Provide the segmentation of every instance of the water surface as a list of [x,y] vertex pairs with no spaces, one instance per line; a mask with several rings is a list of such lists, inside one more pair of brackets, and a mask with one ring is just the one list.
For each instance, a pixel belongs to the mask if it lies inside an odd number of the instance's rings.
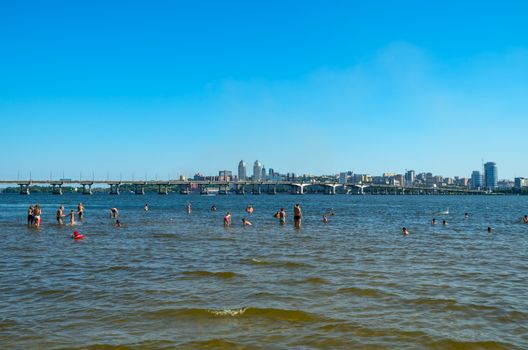
[[[264,349],[305,348],[328,349],[528,349],[528,226],[521,223],[522,215],[528,213],[528,198],[508,196],[388,196],[263,195],[229,196],[131,195],[32,195],[28,197],[3,194],[0,199],[0,344],[6,349],[119,348],[146,349]],[[56,224],[54,217],[57,206],[63,202],[68,213],[81,200],[86,206],[86,219],[74,228],[88,237],[78,243],[69,238],[74,229]],[[42,227],[38,230],[26,227],[26,210],[29,203],[40,203],[44,210]],[[302,229],[294,230],[292,207],[300,201],[305,215]],[[115,228],[109,216],[109,207],[118,206],[125,227]],[[288,224],[282,227],[272,216],[282,205],[288,210]],[[233,213],[233,227],[224,229],[221,219],[227,209]],[[321,215],[331,207],[336,213],[325,226],[321,221]],[[245,216],[244,208],[252,203],[256,212]],[[255,226],[241,227],[242,217],[247,217]],[[406,237],[400,234],[401,226],[407,226],[412,234]],[[190,216],[184,211],[188,200],[194,206]],[[429,224],[433,216],[440,223],[435,226]],[[144,203],[150,204],[150,212],[143,212]],[[450,215],[437,214],[448,207]],[[218,208],[217,213],[209,210],[214,203]],[[494,229],[490,235],[486,230],[489,225]],[[450,225],[440,225],[445,218]]]

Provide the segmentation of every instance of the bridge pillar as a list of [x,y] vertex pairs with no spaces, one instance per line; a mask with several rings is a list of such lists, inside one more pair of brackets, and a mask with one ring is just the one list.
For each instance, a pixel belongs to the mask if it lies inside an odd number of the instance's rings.
[[227,195],[228,193],[229,185],[219,184],[219,190],[218,194],[221,195]]
[[291,193],[294,194],[303,195],[304,193],[304,186],[300,185],[290,185],[292,186],[291,189],[292,189]]
[[236,193],[239,195],[245,195],[245,185],[242,184],[240,185],[237,184],[237,189]]
[[276,185],[268,185],[268,194],[273,195],[275,195],[277,193],[276,190]]
[[330,186],[326,186],[327,188],[325,192],[326,194],[331,195],[335,195],[336,193],[336,187],[332,185],[328,185]]
[[62,184],[52,184],[52,194],[57,195],[62,195],[63,193],[62,188]]
[[30,195],[29,184],[19,184],[20,188],[20,190],[19,194],[22,195]]
[[158,184],[158,194],[163,195],[167,195],[168,193],[168,185],[162,184]]
[[201,185],[200,186],[200,194],[205,195],[207,195],[209,193],[207,184],[203,184]]
[[142,184],[135,184],[134,187],[134,193],[137,195],[143,195],[145,194],[144,189],[144,185]]
[[179,189],[179,193],[182,195],[188,195],[190,192],[190,185],[188,184],[181,184],[183,185],[178,185]]
[[110,194],[113,195],[119,195],[120,193],[120,192],[119,188],[120,184],[110,184]]
[[[93,194],[92,192],[92,188],[91,190],[92,185],[90,184],[82,184],[83,187],[82,192],[83,195],[91,195]],[[88,189],[86,188],[88,185]]]
[[261,194],[261,185],[259,184],[257,184],[255,188],[255,185],[253,185],[253,189],[252,192],[254,195],[258,195]]

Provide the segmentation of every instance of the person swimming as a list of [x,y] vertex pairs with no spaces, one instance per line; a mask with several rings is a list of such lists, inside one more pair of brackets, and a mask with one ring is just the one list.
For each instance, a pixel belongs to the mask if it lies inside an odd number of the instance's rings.
[[323,214],[322,217],[322,222],[326,224],[327,222],[328,224],[328,219],[326,214]]
[[229,211],[228,211],[224,217],[223,220],[225,228],[226,227],[231,226],[231,215]]
[[487,227],[487,232],[490,233],[492,232],[492,228],[491,227]]
[[217,209],[216,205],[212,205],[211,210],[212,211],[217,211]]
[[447,220],[443,220],[442,224],[445,226],[449,225],[448,224]]
[[74,232],[71,237],[72,238],[76,240],[80,240],[84,238],[85,238],[85,236],[80,234],[78,231],[74,231]]
[[278,211],[272,216],[275,218],[280,218],[280,212]]
[[464,218],[467,219],[469,218],[469,214],[467,212],[464,214]]
[[252,223],[245,218],[243,218],[242,221],[243,226],[252,226]]
[[252,214],[254,210],[253,206],[252,205],[248,205],[246,208],[246,212],[249,214]]
[[528,224],[528,215],[524,215],[523,222],[526,224]]
[[334,216],[335,214],[333,208],[330,208],[329,214],[330,216]]
[[145,212],[149,211],[149,207],[148,204],[145,204],[144,206],[144,210]]
[[407,228],[405,227],[403,227],[402,230],[402,234],[405,235],[409,235],[409,232]]
[[432,225],[436,225],[436,220],[434,217],[431,222]]

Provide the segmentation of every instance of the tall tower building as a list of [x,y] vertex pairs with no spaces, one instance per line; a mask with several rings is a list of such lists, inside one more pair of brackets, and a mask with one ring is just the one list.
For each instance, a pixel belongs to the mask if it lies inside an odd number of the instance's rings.
[[412,186],[415,180],[415,172],[414,170],[410,170],[406,172],[405,177],[406,186]]
[[261,180],[262,176],[262,163],[260,163],[257,159],[254,163],[253,170],[253,179],[254,181],[258,181]]
[[497,188],[498,176],[497,168],[496,163],[492,162],[488,162],[484,164],[484,172],[485,186],[488,190],[492,190],[496,188]]
[[472,188],[475,189],[480,189],[482,186],[482,176],[480,172],[481,171],[473,171],[471,175]]
[[241,181],[245,181],[247,178],[246,168],[246,164],[242,159],[239,163],[238,168],[238,179]]

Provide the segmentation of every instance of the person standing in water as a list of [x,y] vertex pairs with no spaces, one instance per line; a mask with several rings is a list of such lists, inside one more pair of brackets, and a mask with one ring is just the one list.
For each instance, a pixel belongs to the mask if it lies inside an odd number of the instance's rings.
[[73,209],[72,209],[69,215],[67,216],[70,216],[70,224],[71,226],[75,225],[75,213]]
[[144,206],[144,210],[145,212],[149,211],[149,207],[148,204],[145,204]]
[[405,227],[403,227],[402,230],[402,234],[405,235],[409,235],[409,232],[407,228]]
[[112,218],[117,220],[118,218],[118,209],[114,207],[110,209],[111,213],[112,214],[110,214]]
[[62,219],[64,216],[64,207],[62,204],[58,209],[56,215],[56,219],[59,225],[63,225],[63,221]]
[[82,203],[79,203],[77,208],[78,214],[78,216],[79,220],[83,220],[84,212],[84,207]]
[[294,226],[299,229],[301,227],[302,215],[302,211],[299,203],[297,203],[294,207]]
[[34,208],[31,204],[28,209],[27,222],[28,226],[29,226],[33,225],[34,221]]
[[524,215],[523,222],[526,224],[528,224],[528,215]]
[[191,214],[192,210],[192,208],[191,203],[188,203],[187,206],[187,213],[190,214]]
[[34,224],[36,227],[40,227],[42,210],[39,204],[36,204],[34,208],[33,214],[34,219],[33,220]]
[[327,222],[328,224],[328,219],[326,214],[323,214],[322,217],[322,222],[326,224]]
[[224,217],[224,227],[228,227],[231,226],[231,215],[229,211],[228,211]]
[[279,221],[281,225],[284,225],[286,222],[286,217],[287,215],[284,208],[281,208],[280,212],[279,213]]

